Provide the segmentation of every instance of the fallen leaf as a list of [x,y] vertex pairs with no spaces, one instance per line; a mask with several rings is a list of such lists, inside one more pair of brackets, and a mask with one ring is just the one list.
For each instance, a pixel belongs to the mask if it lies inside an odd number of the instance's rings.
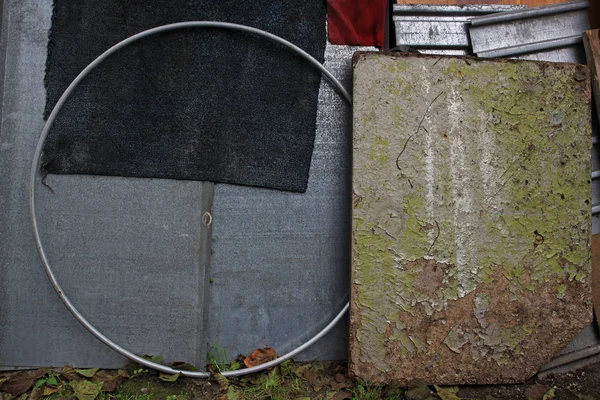
[[28,400],[39,400],[42,398],[42,394],[43,392],[41,388],[37,387],[36,386],[31,392],[28,397]]
[[306,381],[312,385],[313,384],[317,381],[317,374],[312,369],[308,369],[302,375]]
[[554,399],[555,395],[555,388],[551,388],[544,394],[542,400],[550,400]]
[[99,369],[100,368],[94,368],[90,369],[75,369],[75,372],[82,376],[89,378],[92,378]]
[[529,400],[543,400],[544,396],[548,391],[550,389],[546,386],[541,384],[537,384],[530,386],[526,389],[525,394],[526,399]]
[[120,370],[116,373],[110,371],[102,370],[96,373],[92,379],[92,382],[98,383],[102,383],[102,392],[112,392],[116,390],[125,379],[129,378],[129,374],[124,370]]
[[270,347],[266,347],[264,348],[255,350],[252,354],[244,359],[244,363],[248,369],[255,366],[260,365],[273,360],[277,358],[277,355],[274,349]]
[[78,375],[72,367],[68,365],[67,365],[61,369],[60,375],[69,381],[75,380],[79,380],[84,379],[79,375]]
[[86,380],[80,380],[78,381],[73,381],[69,382],[69,386],[73,389],[75,397],[79,400],[93,400],[101,393],[102,384],[98,383],[91,382]]
[[336,390],[344,389],[345,388],[351,387],[353,386],[351,383],[347,382],[332,382],[331,385],[332,388]]
[[43,388],[42,395],[44,397],[46,397],[58,392],[58,388],[54,387],[46,386]]
[[159,373],[159,379],[166,382],[176,382],[180,375],[180,373],[174,374]]
[[212,374],[212,376],[222,389],[227,389],[229,386],[229,381],[226,377],[219,373],[214,373],[216,374]]
[[347,371],[347,366],[345,363],[337,361],[332,361],[328,369],[331,373],[331,374],[335,374],[340,373],[344,375],[346,375]]
[[194,366],[188,363],[182,362],[176,362],[178,361],[171,363],[170,367],[174,369],[186,371],[198,371],[198,369]]
[[408,390],[405,394],[405,397],[409,400],[424,400],[428,398],[432,393],[429,387],[425,385]]
[[290,373],[292,369],[292,362],[289,358],[279,365],[279,367],[281,370],[282,377],[283,376],[288,376]]
[[233,386],[229,386],[227,390],[226,397],[227,400],[240,400],[243,398],[242,393],[236,392],[235,388]]
[[324,364],[313,364],[311,369],[316,372],[320,374],[324,373],[325,369],[323,365]]
[[47,370],[37,370],[33,371],[22,371],[10,376],[8,380],[2,385],[2,390],[14,396],[19,396],[25,393],[34,386],[35,381],[40,378],[46,374]]
[[436,385],[434,385],[435,388],[438,396],[443,400],[462,400],[455,394],[459,392],[457,387],[440,387]]
[[292,369],[292,371],[295,375],[299,376],[303,376],[304,372],[312,368],[312,364],[304,364]]
[[346,378],[344,378],[346,377],[342,374],[339,373],[335,375],[335,381],[339,382],[340,383],[344,382]]
[[55,386],[58,384],[58,381],[55,375],[51,374],[52,375],[49,375],[46,381],[46,385]]
[[341,400],[352,399],[353,396],[351,392],[345,391],[341,391],[339,392],[338,392],[329,399],[332,400]]

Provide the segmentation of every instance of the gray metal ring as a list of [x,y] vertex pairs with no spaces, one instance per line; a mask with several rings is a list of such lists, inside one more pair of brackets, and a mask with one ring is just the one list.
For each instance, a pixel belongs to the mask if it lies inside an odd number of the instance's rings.
[[[38,141],[31,167],[29,185],[29,201],[30,215],[35,242],[43,266],[54,289],[67,308],[86,329],[107,346],[125,357],[146,367],[170,374],[181,374],[188,377],[203,378],[209,377],[211,373],[179,370],[149,361],[123,348],[109,339],[91,324],[76,308],[67,297],[56,278],[50,265],[41,241],[36,213],[35,196],[35,189],[40,160],[48,134],[58,114],[66,101],[80,82],[96,67],[105,59],[120,49],[142,38],[163,32],[186,28],[218,28],[245,32],[261,36],[281,44],[298,54],[317,68],[325,75],[351,107],[352,101],[349,94],[338,80],[318,61],[302,49],[282,38],[262,30],[242,25],[216,21],[190,21],[161,26],[141,32],[122,41],[107,50],[87,66],[70,84],[60,98],[49,116]],[[223,372],[223,376],[239,376],[267,369],[295,356],[316,342],[332,329],[348,310],[349,304],[347,303],[327,326],[305,343],[288,353],[270,362],[253,367],[240,370]]]

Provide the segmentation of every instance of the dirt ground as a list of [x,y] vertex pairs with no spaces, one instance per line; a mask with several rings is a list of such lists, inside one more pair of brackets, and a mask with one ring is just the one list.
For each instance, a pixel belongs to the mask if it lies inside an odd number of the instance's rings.
[[70,367],[32,371],[11,372],[0,374],[0,400],[76,399],[81,400],[170,400],[215,399],[232,400],[255,399],[290,400],[325,399],[341,400],[345,399],[374,400],[380,399],[417,400],[459,400],[468,399],[489,400],[512,399],[539,400],[600,400],[600,363],[567,373],[541,380],[533,379],[523,384],[508,385],[442,387],[418,385],[409,388],[375,385],[355,381],[348,376],[345,362],[286,363],[272,370],[244,377],[227,379],[218,374],[209,380],[159,375],[144,368],[129,367],[127,371],[77,370]]

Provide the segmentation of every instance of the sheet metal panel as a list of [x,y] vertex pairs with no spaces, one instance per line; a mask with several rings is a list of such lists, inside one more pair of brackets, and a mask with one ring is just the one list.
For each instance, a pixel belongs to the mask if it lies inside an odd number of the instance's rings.
[[[85,316],[112,339],[135,352],[164,355],[167,360],[186,360],[204,364],[205,351],[202,339],[203,298],[200,242],[203,189],[199,182],[78,176],[50,176],[47,181],[54,193],[43,187],[38,190],[41,228],[51,261],[65,291]],[[96,340],[82,328],[59,301],[41,267],[31,233],[27,202],[27,184],[31,157],[44,122],[42,118],[45,101],[44,78],[47,38],[51,15],[51,3],[34,0],[13,0],[7,3],[4,23],[7,29],[6,72],[3,91],[4,101],[0,140],[0,323],[0,368],[73,365],[83,367],[123,367],[125,360]]]
[[[351,111],[349,106],[336,94],[328,83],[322,81],[319,96],[316,139],[307,193],[297,194],[216,184],[214,210],[212,276],[208,329],[210,346],[217,345],[233,356],[267,345],[274,347],[279,354],[289,351],[317,333],[346,303],[349,277],[350,233],[350,178],[351,158],[350,153]],[[348,327],[345,319],[328,335],[296,359],[346,359]],[[351,56],[357,48],[327,45],[325,52],[325,65],[346,87],[351,88]]]
[[397,45],[405,45],[421,49],[428,49],[427,54],[453,54],[447,52],[450,50],[454,51],[461,50],[462,54],[458,55],[470,54],[470,44],[468,29],[470,19],[477,16],[526,8],[526,6],[514,5],[437,5],[417,4],[405,5],[396,3],[393,7],[393,20]]

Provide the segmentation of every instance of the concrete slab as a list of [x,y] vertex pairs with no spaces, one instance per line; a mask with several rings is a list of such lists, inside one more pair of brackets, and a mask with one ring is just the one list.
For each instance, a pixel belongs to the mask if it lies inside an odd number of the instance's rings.
[[590,269],[591,202],[590,169],[590,90],[588,68],[577,65],[502,60],[488,61],[461,58],[361,53],[355,55],[353,138],[353,249],[350,351],[350,369],[356,376],[369,381],[407,384],[414,380],[443,384],[484,384],[519,382],[528,379],[591,321]]

